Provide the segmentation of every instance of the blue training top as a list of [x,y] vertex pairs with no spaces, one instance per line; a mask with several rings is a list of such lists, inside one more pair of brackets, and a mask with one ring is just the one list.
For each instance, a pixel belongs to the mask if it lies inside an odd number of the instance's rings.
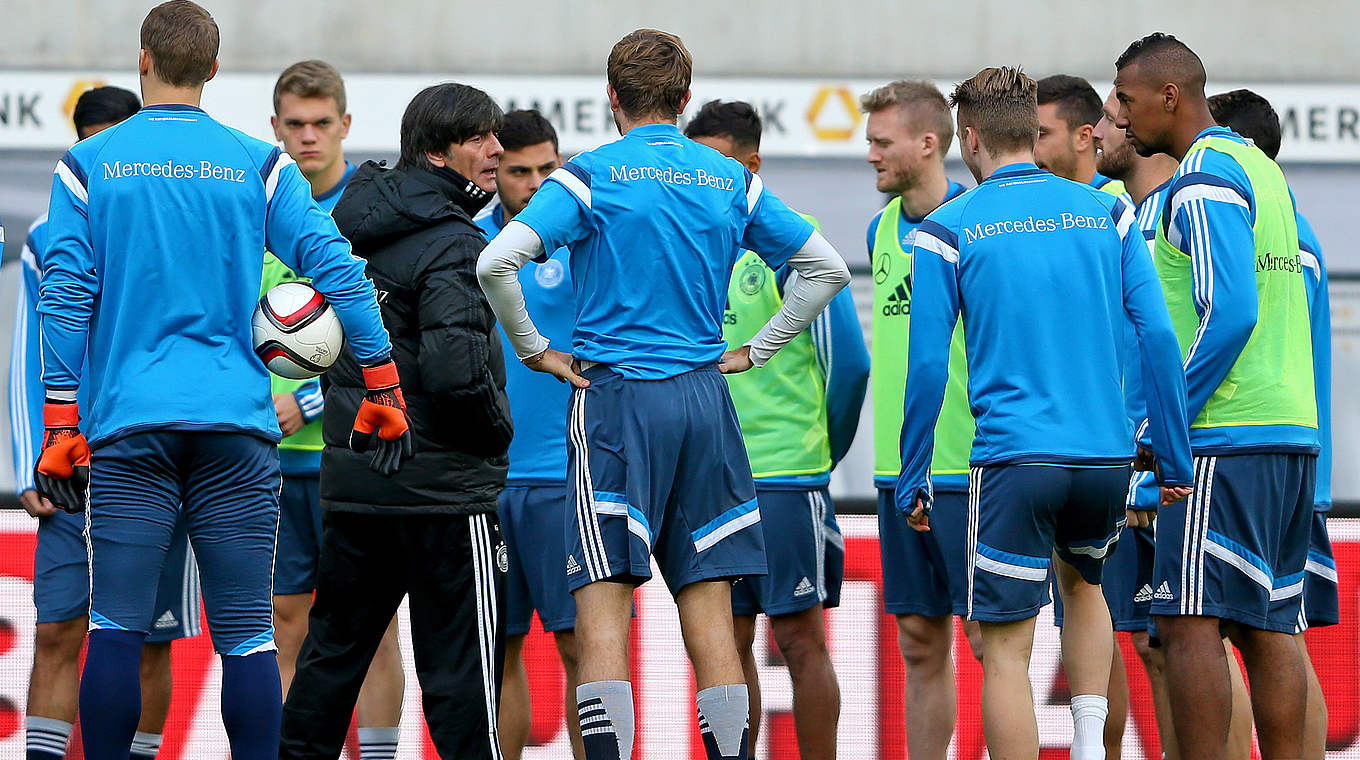
[[[1128,202],[1114,196],[1042,171],[1029,162],[1004,166],[972,190],[932,212],[917,231],[913,256],[913,301],[902,448],[903,468],[897,488],[898,506],[910,511],[917,497],[930,499],[929,470],[933,445],[933,429],[943,397],[952,332],[961,312],[968,341],[969,398],[978,426],[970,460],[973,466],[1031,463],[1110,467],[1129,463],[1134,456],[1133,429],[1126,412],[1122,383],[1125,354],[1124,325],[1131,318],[1151,367],[1180,366],[1180,352],[1154,268]],[[1153,394],[1154,445],[1165,485],[1188,485],[1192,479],[1184,382],[1179,372],[1144,372],[1144,384]]]
[[280,439],[266,370],[252,350],[251,316],[258,297],[266,248],[297,273],[307,276],[334,306],[356,359],[366,364],[391,354],[373,287],[330,216],[312,198],[311,189],[291,158],[278,148],[220,124],[196,106],[156,105],[75,145],[57,162],[49,211],[49,239],[39,292],[45,385],[48,391],[68,391],[87,384],[96,389],[86,410],[84,431],[94,447],[139,430],[160,429],[237,431]]
[[1316,477],[1314,505],[1318,511],[1329,511],[1332,505],[1331,485],[1332,467],[1331,403],[1332,376],[1330,306],[1327,270],[1321,246],[1309,222],[1296,209],[1296,220],[1310,316],[1318,422],[1319,453],[1316,465]]
[[811,236],[813,227],[765,189],[760,178],[735,161],[684,136],[674,124],[650,124],[634,128],[619,140],[577,156],[553,173],[515,219],[533,229],[548,252],[566,246],[571,252],[571,268],[576,307],[572,352],[577,359],[606,363],[628,379],[663,379],[717,362],[726,348],[721,325],[729,277],[742,248],[757,252],[772,269],[779,269]]
[[[506,357],[506,390],[516,431],[509,448],[508,486],[563,485],[566,479],[568,454],[566,440],[567,414],[571,387],[548,374],[531,370],[517,359],[514,348],[498,325]],[[559,247],[546,261],[528,263],[518,274],[527,309],[535,324],[554,350],[570,353],[575,308],[568,250]],[[505,225],[503,206],[496,204],[475,219],[490,239]]]

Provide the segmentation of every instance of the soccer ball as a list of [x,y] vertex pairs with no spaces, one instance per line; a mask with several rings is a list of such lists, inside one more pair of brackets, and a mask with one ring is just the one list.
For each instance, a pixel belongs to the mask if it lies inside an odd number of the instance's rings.
[[345,343],[343,329],[331,304],[311,285],[300,282],[285,282],[272,288],[260,299],[252,319],[253,348],[256,354],[271,372],[285,378],[299,380],[312,378],[327,370],[337,359]]

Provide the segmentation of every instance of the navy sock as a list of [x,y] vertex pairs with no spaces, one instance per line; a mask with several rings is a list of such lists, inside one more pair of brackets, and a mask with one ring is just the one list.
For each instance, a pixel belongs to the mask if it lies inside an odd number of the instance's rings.
[[244,656],[222,656],[223,677],[221,709],[224,726],[228,735],[233,760],[276,760],[278,756],[282,715],[281,686],[275,651],[266,651]]
[[99,629],[89,632],[86,663],[81,678],[79,697],[79,717],[85,757],[89,760],[127,760],[140,717],[141,703],[139,664],[146,634],[124,630]]

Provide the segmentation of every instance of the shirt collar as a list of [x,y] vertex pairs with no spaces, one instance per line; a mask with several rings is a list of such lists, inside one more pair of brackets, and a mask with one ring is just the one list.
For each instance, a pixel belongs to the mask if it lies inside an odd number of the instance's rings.
[[188,111],[202,113],[206,113],[202,108],[187,104],[167,103],[165,104],[160,104],[145,106],[141,110]]
[[998,169],[983,182],[991,182],[995,180],[1007,179],[1021,176],[1046,173],[1041,170],[1032,162],[1018,162],[1003,166]]

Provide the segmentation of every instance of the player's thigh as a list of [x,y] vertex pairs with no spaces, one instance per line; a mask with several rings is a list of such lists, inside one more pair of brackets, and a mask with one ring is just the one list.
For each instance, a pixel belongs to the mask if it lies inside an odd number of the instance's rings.
[[880,554],[883,578],[883,596],[885,612],[895,615],[917,615],[935,618],[949,615],[954,607],[950,592],[948,568],[935,531],[917,532],[909,526],[905,517],[895,506],[895,492],[891,489],[879,489],[877,504]]
[[969,564],[967,597],[967,617],[986,622],[1009,622],[1033,617],[1046,602],[1050,560],[1053,550],[1055,519],[1066,500],[1070,481],[1066,468],[1022,465],[975,467],[970,474],[970,497],[968,526]]
[[189,456],[185,467],[184,508],[191,545],[198,561],[203,596],[215,647],[222,654],[240,655],[272,646],[272,582],[280,482],[279,461],[276,447],[264,439],[245,434],[223,433],[195,433],[188,437]]
[[1312,515],[1304,591],[1304,614],[1307,627],[1319,627],[1339,624],[1338,575],[1332,547],[1327,529],[1327,512],[1314,511]]
[[52,515],[39,518],[34,563],[33,590],[37,624],[56,623],[83,617],[88,614],[90,581],[86,540],[84,535],[86,519],[84,514],[73,514],[60,511]]
[[510,511],[515,525],[508,531],[503,515],[501,521],[502,534],[510,554],[510,570],[507,581],[508,629],[512,635],[516,632],[515,595],[520,591],[526,594],[522,633],[527,631],[529,613],[536,609],[545,631],[554,632],[573,629],[576,615],[575,601],[567,587],[565,535],[567,531],[567,490],[561,486],[534,486],[525,489],[519,508]]
[[316,581],[316,571],[321,539],[321,515],[318,477],[298,476],[283,476],[279,502],[279,514],[274,575],[274,594],[279,595],[304,594],[314,591]]
[[[715,368],[701,368],[670,379],[667,388],[639,388],[635,391],[648,393],[647,406],[670,404],[681,413],[676,423],[683,434],[655,552],[659,568],[673,594],[693,582],[765,574],[766,567],[764,534],[760,525],[762,519],[739,422],[724,379]],[[672,441],[654,436],[648,446],[665,451]],[[649,478],[655,482],[667,476],[653,464]]]
[[152,431],[130,435],[98,448],[92,455],[88,537],[91,562],[91,629],[110,628],[149,632],[152,627],[158,584],[172,542],[175,526],[180,516],[180,468],[182,463],[180,434],[169,431]]
[[1079,572],[1083,580],[1092,585],[1100,585],[1106,559],[1117,542],[1125,522],[1126,502],[1130,478],[1130,469],[1128,465],[1119,467],[1072,468],[1067,470],[1070,483],[1067,499],[1054,524],[1054,545],[1060,558]]
[[152,630],[147,638],[149,643],[162,643],[201,634],[200,607],[201,595],[197,561],[189,545],[187,530],[187,522],[182,512],[172,535],[170,548],[167,554],[158,583]]

